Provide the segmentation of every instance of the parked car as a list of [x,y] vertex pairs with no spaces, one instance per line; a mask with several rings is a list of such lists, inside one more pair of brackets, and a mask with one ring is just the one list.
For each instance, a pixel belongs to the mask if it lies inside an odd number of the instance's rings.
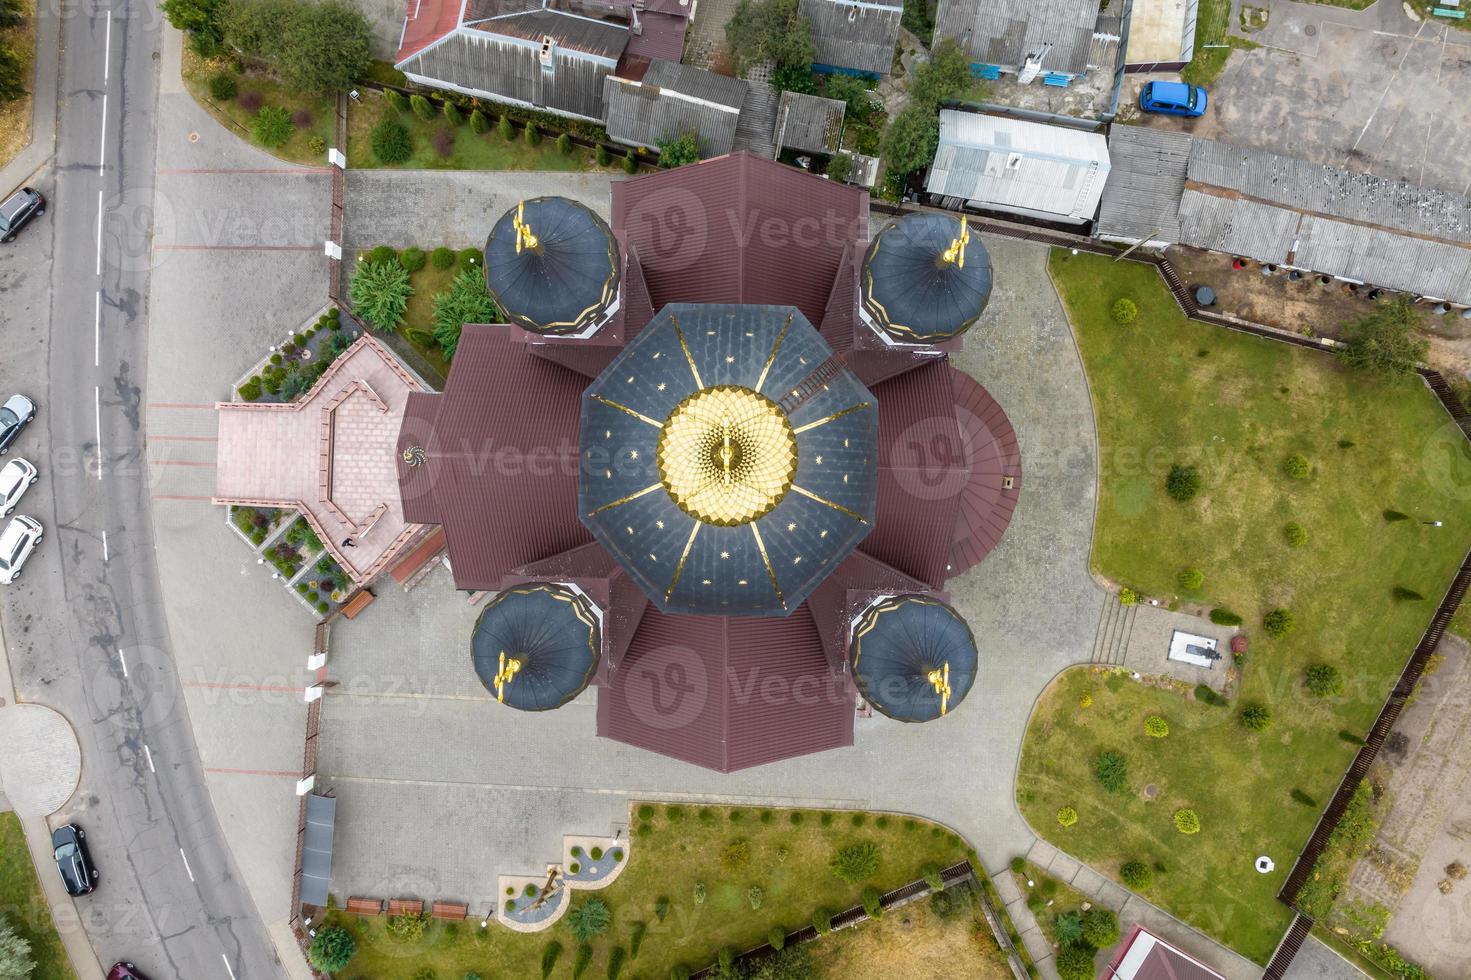
[[19,577],[22,568],[31,554],[43,539],[44,532],[41,524],[29,516],[17,515],[0,535],[0,584],[9,584]]
[[28,488],[38,480],[37,468],[27,460],[18,457],[12,459],[0,468],[0,517],[6,517],[10,515]]
[[16,394],[11,396],[0,408],[0,455],[7,453],[10,446],[29,422],[35,418],[36,405],[25,395]]
[[114,964],[107,975],[106,980],[149,980],[131,963],[119,962]]
[[89,894],[95,889],[100,874],[92,863],[85,841],[85,831],[76,824],[68,824],[54,831],[52,838],[55,859],[67,892],[74,896]]
[[1145,112],[1168,114],[1194,118],[1201,116],[1206,112],[1208,101],[1207,92],[1201,87],[1178,82],[1153,81],[1144,85],[1140,94],[1139,106]]
[[14,192],[0,204],[0,242],[8,243],[14,240],[20,229],[34,218],[45,215],[46,199],[42,194],[30,187],[23,187]]

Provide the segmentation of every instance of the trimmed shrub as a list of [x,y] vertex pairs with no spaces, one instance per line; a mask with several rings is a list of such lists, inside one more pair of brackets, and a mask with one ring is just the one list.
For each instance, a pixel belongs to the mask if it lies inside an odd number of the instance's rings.
[[1197,700],[1210,705],[1221,707],[1227,706],[1229,702],[1225,696],[1216,691],[1208,685],[1201,683],[1194,688],[1194,695]]
[[1114,945],[1120,939],[1120,928],[1117,916],[1112,910],[1099,906],[1095,906],[1082,913],[1082,928],[1084,941],[1095,948],[1104,949]]
[[564,155],[571,155],[575,149],[570,135],[564,132],[557,137],[556,142],[557,149]]
[[1284,538],[1289,545],[1293,547],[1298,547],[1306,543],[1308,536],[1306,529],[1299,522],[1288,522],[1283,529],[1283,534]]
[[861,842],[839,849],[830,860],[829,867],[833,874],[849,884],[856,884],[872,876],[877,871],[879,860],[878,846],[871,842]]
[[441,271],[447,270],[455,264],[456,258],[455,251],[446,247],[442,246],[434,249],[430,254],[429,260],[432,267]]
[[503,114],[498,123],[498,131],[501,137],[508,142],[514,140],[515,136],[515,127],[513,122],[508,115]]
[[478,109],[474,109],[470,114],[469,121],[472,132],[478,135],[482,135],[489,131],[491,125],[489,120],[483,112]]
[[465,120],[464,115],[457,106],[449,102],[445,102],[443,109],[443,116],[450,126],[456,127],[462,125]]
[[462,250],[456,255],[459,266],[462,271],[472,271],[480,269],[483,265],[483,254],[479,248],[470,247]]
[[864,909],[870,918],[877,919],[882,917],[883,911],[881,903],[881,893],[874,886],[866,886],[861,892],[861,902]]
[[1198,816],[1193,809],[1183,808],[1176,811],[1173,817],[1174,823],[1179,832],[1186,835],[1192,835],[1198,833],[1201,828]]
[[746,896],[752,910],[756,910],[760,909],[764,901],[764,891],[759,885],[752,885],[747,889]]
[[1243,621],[1241,616],[1223,607],[1218,607],[1211,610],[1209,617],[1213,624],[1225,626],[1239,626]]
[[386,103],[397,113],[401,113],[408,109],[408,100],[402,92],[394,89],[387,89],[383,92]]
[[1259,732],[1266,730],[1270,726],[1272,719],[1272,713],[1269,706],[1259,703],[1252,703],[1243,707],[1239,715],[1240,724],[1249,730]]
[[1064,827],[1070,827],[1078,822],[1078,814],[1074,807],[1070,806],[1062,806],[1057,813],[1057,819],[1060,825]]
[[649,820],[653,818],[655,813],[653,805],[648,804],[643,804],[638,807],[638,816],[643,820]]
[[1402,586],[1395,586],[1391,591],[1392,598],[1397,601],[1422,601],[1425,597],[1416,591]]
[[1333,697],[1343,693],[1345,683],[1341,672],[1334,666],[1327,664],[1315,664],[1308,667],[1305,673],[1306,688],[1315,696],[1321,698]]
[[622,164],[623,168],[626,173],[631,175],[637,173],[639,168],[639,162],[631,150],[624,156]]
[[243,400],[252,402],[257,400],[261,397],[262,391],[261,379],[257,376],[254,376],[249,379],[237,389],[238,393]]
[[333,973],[344,970],[357,949],[353,936],[343,927],[328,925],[319,929],[312,941],[307,954],[310,962],[315,968],[326,973]]
[[411,94],[409,98],[409,105],[415,115],[420,119],[427,122],[433,119],[436,114],[435,109],[428,99],[418,94]]
[[289,114],[284,109],[274,106],[262,106],[251,123],[252,134],[257,141],[266,147],[277,148],[284,145],[293,134],[293,128]]
[[1168,736],[1170,729],[1166,719],[1158,715],[1151,715],[1144,720],[1144,731],[1148,736],[1156,738],[1163,738]]
[[1196,568],[1189,568],[1180,572],[1177,579],[1179,586],[1183,591],[1192,592],[1199,590],[1203,586],[1204,577],[1203,572]]
[[1263,618],[1263,627],[1270,636],[1280,638],[1290,634],[1295,628],[1295,618],[1289,610],[1282,608],[1270,610]]
[[610,952],[606,975],[609,980],[617,980],[618,977],[622,970],[623,964],[627,956],[627,951],[622,946],[616,946]]
[[1169,496],[1178,502],[1187,502],[1197,496],[1202,486],[1202,479],[1197,467],[1175,464],[1171,468],[1166,478],[1166,489]]
[[784,928],[778,925],[774,925],[769,930],[767,936],[767,940],[772,949],[776,951],[781,951],[784,947],[786,939],[786,932]]
[[1130,298],[1120,298],[1113,303],[1111,309],[1111,315],[1114,322],[1120,325],[1126,325],[1136,321],[1138,310],[1136,303]]
[[941,869],[937,866],[933,864],[926,864],[921,870],[921,876],[928,886],[937,891],[943,890],[945,886],[941,873]]
[[414,247],[408,247],[398,254],[398,260],[405,270],[411,273],[416,273],[422,270],[427,263],[427,256],[421,249]]
[[1301,480],[1309,478],[1311,471],[1311,467],[1306,457],[1298,452],[1286,457],[1283,462],[1283,471],[1289,478]]
[[694,884],[692,893],[694,902],[698,906],[703,904],[706,898],[707,892],[705,885],[702,881]]
[[528,147],[536,147],[541,142],[541,135],[535,123],[528,121],[525,125],[523,132],[523,140]]
[[1142,861],[1128,861],[1120,867],[1120,878],[1127,885],[1136,890],[1141,890],[1148,887],[1152,883],[1153,873],[1150,867]]
[[1290,795],[1293,801],[1310,808],[1316,808],[1318,804],[1315,799],[1300,788],[1294,788]]
[[603,144],[599,143],[595,149],[595,159],[598,166],[603,167],[608,166],[611,161],[611,155],[607,148]]
[[1094,960],[1094,951],[1085,946],[1074,944],[1063,946],[1056,955],[1054,964],[1061,980],[1094,980],[1093,964]]
[[644,937],[646,932],[646,924],[642,921],[634,921],[630,927],[629,950],[630,958],[636,959]]
[[392,119],[386,119],[373,129],[371,136],[371,147],[374,155],[380,162],[392,165],[406,162],[412,154],[412,142],[407,128],[401,123]]
[[208,87],[211,97],[216,101],[222,102],[234,99],[238,93],[238,84],[235,75],[229,72],[220,72],[211,76],[208,83]]
[[814,910],[812,920],[813,926],[819,935],[826,935],[830,933],[832,929],[831,919],[832,913],[824,908],[819,908]]
[[569,873],[575,875],[579,873],[581,868],[580,862],[572,861],[568,867]]
[[595,846],[590,849],[589,855],[593,861],[601,860],[605,852],[600,846]]
[[1099,782],[1110,792],[1118,792],[1127,789],[1128,766],[1126,757],[1116,751],[1108,750],[1097,755],[1094,760],[1094,773]]
[[583,942],[578,945],[575,953],[572,974],[573,980],[578,980],[590,965],[593,954],[593,949],[589,943]]

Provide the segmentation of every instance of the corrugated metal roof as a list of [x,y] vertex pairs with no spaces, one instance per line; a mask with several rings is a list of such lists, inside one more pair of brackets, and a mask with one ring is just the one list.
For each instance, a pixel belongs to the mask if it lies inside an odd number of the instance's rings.
[[396,447],[396,463],[400,487],[400,496],[405,520],[412,523],[427,524],[440,524],[439,507],[433,497],[427,467],[427,446],[433,432],[435,417],[442,398],[438,392],[411,392],[408,397]]
[[975,61],[1014,70],[1022,65],[1028,54],[1042,53],[1042,70],[1081,74],[1086,70],[1099,10],[1098,0],[940,0],[936,16],[935,37],[955,37]]
[[963,451],[969,474],[960,498],[948,576],[954,577],[980,563],[1000,542],[1010,524],[1022,487],[1022,460],[1016,433],[1004,411],[987,390],[971,377],[951,367],[951,378],[955,396],[955,412],[962,436]]
[[860,2],[844,2],[840,0],[799,0],[799,12],[809,23],[816,52],[814,60],[816,64],[842,68],[878,75],[890,74],[902,17],[902,4],[885,4],[867,0]]
[[1179,204],[1184,187],[1192,139],[1186,134],[1147,127],[1114,124],[1109,135],[1110,169],[1102,196],[1096,231],[1100,236],[1130,240],[1145,239],[1174,243],[1180,240]]
[[747,83],[742,80],[656,59],[650,64],[641,81],[633,81],[610,76],[604,81],[605,125],[611,138],[627,144],[642,147],[655,147],[662,141],[677,138],[687,132],[694,132],[698,138],[701,157],[725,155],[732,149],[741,105],[746,95]]
[[307,795],[302,861],[301,904],[324,907],[328,904],[334,833],[336,798],[315,794]]
[[465,26],[486,33],[532,41],[539,47],[545,37],[551,37],[558,48],[616,61],[626,45],[629,32],[626,24],[597,20],[552,9],[541,9],[518,12],[483,20],[466,19]]
[[781,145],[777,148],[788,148],[803,152],[827,154],[838,150],[846,107],[846,102],[788,91],[782,93],[775,118],[774,139]]
[[978,113],[941,109],[939,147],[926,184],[928,193],[966,199],[981,207],[1050,216],[1065,220],[1088,221],[1095,215],[1109,170],[1109,150],[1102,134]]

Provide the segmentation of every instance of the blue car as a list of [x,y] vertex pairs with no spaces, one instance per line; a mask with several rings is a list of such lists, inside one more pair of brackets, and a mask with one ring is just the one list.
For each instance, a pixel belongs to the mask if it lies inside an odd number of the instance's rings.
[[1142,111],[1188,117],[1201,117],[1207,109],[1207,93],[1202,87],[1176,82],[1154,81],[1146,84],[1141,90],[1139,104]]

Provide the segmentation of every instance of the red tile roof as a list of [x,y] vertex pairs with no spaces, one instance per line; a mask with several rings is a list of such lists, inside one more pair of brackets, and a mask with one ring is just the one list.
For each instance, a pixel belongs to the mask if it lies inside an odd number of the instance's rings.
[[623,661],[599,695],[597,734],[722,772],[731,771],[852,744],[854,698],[829,671],[813,617],[805,605],[789,616],[763,618],[665,615],[649,607]]
[[395,63],[401,62],[453,32],[459,25],[462,0],[408,0],[405,23]]
[[[1010,522],[1022,487],[1021,456],[1016,434],[1004,411],[987,390],[967,374],[951,368],[955,397],[955,411],[961,434],[963,451],[969,476],[961,495],[949,572],[952,577],[978,564],[998,545]],[[1013,479],[1009,490],[1003,484],[1006,477]]]

